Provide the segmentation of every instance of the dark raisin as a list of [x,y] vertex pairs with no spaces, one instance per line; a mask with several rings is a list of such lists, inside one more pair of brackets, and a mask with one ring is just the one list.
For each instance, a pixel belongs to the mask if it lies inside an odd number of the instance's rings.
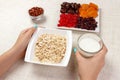
[[66,10],[65,9],[61,9],[60,12],[62,13],[66,13]]
[[78,28],[90,30],[95,30],[96,26],[97,28],[97,23],[95,19],[93,18],[85,18],[79,17],[77,20],[76,28],[77,27]]
[[63,2],[61,5],[61,9],[64,9],[59,11],[62,13],[68,13],[75,14],[79,14],[79,10],[78,12],[80,5],[81,4],[73,3]]
[[68,13],[74,14],[74,12],[71,8],[69,11],[68,9]]

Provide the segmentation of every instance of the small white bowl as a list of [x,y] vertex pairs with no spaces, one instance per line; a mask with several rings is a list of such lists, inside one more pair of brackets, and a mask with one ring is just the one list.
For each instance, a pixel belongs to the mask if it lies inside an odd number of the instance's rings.
[[35,16],[30,16],[31,18],[34,22],[42,20],[44,18],[42,13],[41,15]]
[[[44,65],[55,66],[61,66],[66,67],[67,66],[70,59],[72,48],[72,32],[67,30],[63,30],[53,29],[39,28],[38,28],[33,35],[28,45],[25,57],[24,61],[32,63]],[[50,63],[41,63],[40,61],[36,60],[35,59],[34,50],[35,52],[34,48],[35,50],[35,45],[37,40],[40,35],[45,34],[45,33],[50,34],[57,34],[63,36],[65,36],[67,40],[66,49],[65,55],[61,62],[59,63],[54,63],[56,64]]]

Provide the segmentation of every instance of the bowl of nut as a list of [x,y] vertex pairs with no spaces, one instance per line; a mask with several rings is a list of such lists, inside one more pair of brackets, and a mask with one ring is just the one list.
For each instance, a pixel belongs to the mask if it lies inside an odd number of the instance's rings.
[[35,22],[39,21],[43,19],[44,9],[41,7],[32,7],[31,10],[30,8],[28,12],[32,20]]
[[28,45],[25,57],[25,61],[28,62],[38,64],[44,65],[55,66],[61,66],[65,67],[67,66],[70,59],[72,48],[72,32],[67,30],[50,29],[41,28],[38,28],[34,34],[33,35]]

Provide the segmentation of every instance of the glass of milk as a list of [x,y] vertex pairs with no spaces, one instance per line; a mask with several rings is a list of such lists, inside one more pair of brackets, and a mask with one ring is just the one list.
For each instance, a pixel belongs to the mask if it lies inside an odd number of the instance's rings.
[[78,49],[83,56],[86,57],[91,57],[98,53],[102,48],[103,46],[103,42],[101,38],[96,34],[92,33],[88,33],[84,34],[78,38],[77,45],[78,43]]

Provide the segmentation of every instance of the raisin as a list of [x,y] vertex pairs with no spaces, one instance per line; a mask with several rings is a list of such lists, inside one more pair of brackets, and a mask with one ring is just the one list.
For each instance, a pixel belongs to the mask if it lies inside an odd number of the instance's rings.
[[74,3],[63,2],[61,5],[61,8],[60,12],[63,13],[68,13],[75,14],[79,14],[79,12],[80,4]]
[[89,18],[87,18],[79,17],[77,20],[76,28],[78,28],[90,30],[95,30],[97,26],[97,23],[95,19],[91,17]]

